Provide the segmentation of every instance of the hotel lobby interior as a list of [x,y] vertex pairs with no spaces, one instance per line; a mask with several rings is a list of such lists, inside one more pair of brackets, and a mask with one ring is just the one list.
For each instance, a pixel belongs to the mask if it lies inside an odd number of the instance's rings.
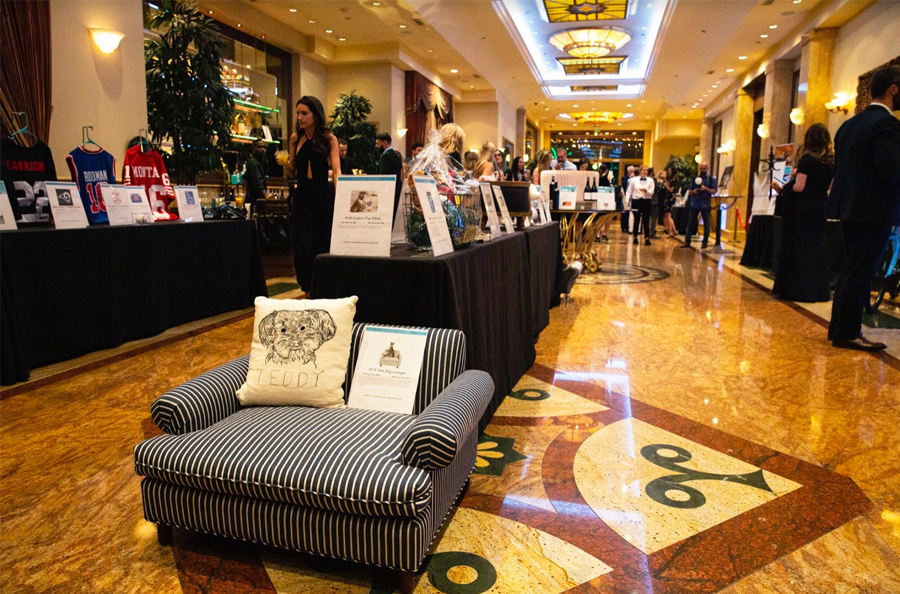
[[[355,322],[384,322],[363,299],[378,294],[379,307],[410,315],[404,325],[421,326],[427,291],[440,292],[432,317],[467,333],[468,369],[485,369],[497,388],[484,415],[469,420],[476,442],[471,474],[423,545],[428,550],[418,568],[354,561],[358,556],[283,545],[291,536],[250,537],[173,522],[173,533],[158,532],[148,484],[161,482],[136,446],[170,432],[152,402],[199,375],[248,354],[255,331],[252,285],[240,305],[178,322],[122,344],[39,364],[0,388],[0,592],[390,594],[396,591],[453,594],[668,593],[900,594],[900,297],[888,293],[877,312],[863,315],[863,334],[888,346],[877,353],[835,348],[827,337],[832,301],[798,302],[774,295],[773,242],[783,241],[768,201],[769,149],[794,150],[811,124],[822,123],[833,135],[869,102],[867,82],[876,68],[900,62],[900,0],[199,0],[196,7],[233,41],[231,61],[275,80],[270,104],[286,151],[298,98],[315,95],[330,115],[339,97],[354,91],[372,101],[370,120],[406,158],[420,129],[412,126],[411,73],[452,101],[451,121],[464,129],[463,154],[491,141],[503,152],[506,166],[544,151],[611,169],[618,184],[630,165],[664,171],[674,155],[696,168],[702,161],[719,180],[721,243],[683,249],[684,235],[666,237],[661,219],[653,242],[634,240],[615,215],[603,242],[599,225],[585,241],[597,270],[583,269],[568,294],[541,309],[529,287],[508,286],[495,296],[480,291],[511,279],[506,268],[470,269],[463,280],[456,265],[513,239],[503,238],[445,256],[411,256],[402,277],[339,278],[338,256],[319,256],[311,289],[297,285],[288,248],[254,247],[269,298],[285,301],[337,297],[341,286],[362,287]],[[88,123],[118,159],[148,120],[144,44],[156,35],[146,24],[158,5],[148,0],[49,0],[52,96],[47,140],[61,182],[68,174],[66,157]],[[58,261],[20,275],[21,236],[74,231],[21,229],[3,232],[3,350],[11,345],[7,317],[31,274],[49,289],[67,267]],[[114,300],[117,286],[92,286],[100,311],[70,311],[53,336],[77,335]],[[243,477],[216,496],[281,500],[266,481]],[[362,424],[327,453],[338,468],[356,455],[369,426]],[[198,241],[183,253],[156,246],[153,267],[175,270],[204,250]],[[99,52],[87,30],[100,27],[125,34],[113,54]],[[577,258],[553,232],[549,275]],[[198,295],[159,286],[152,299],[182,306],[204,291],[198,283]],[[507,255],[503,266],[528,269],[536,256],[522,239],[522,261]],[[447,270],[421,281],[421,292],[405,291],[439,259],[448,259]],[[116,271],[125,293],[142,269]],[[839,268],[842,246],[828,243],[828,266]],[[337,502],[327,513],[343,515],[355,503]],[[385,549],[406,547],[398,530]],[[295,529],[330,531],[311,521]],[[254,523],[235,504],[237,522]],[[434,472],[435,492],[449,478]],[[192,473],[182,487],[204,483]],[[228,501],[208,513],[226,514]],[[496,337],[482,345],[474,333]]]

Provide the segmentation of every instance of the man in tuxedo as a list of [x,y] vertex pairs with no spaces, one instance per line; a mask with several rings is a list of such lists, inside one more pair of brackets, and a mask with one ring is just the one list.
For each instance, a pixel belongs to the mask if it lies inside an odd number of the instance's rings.
[[399,200],[402,186],[403,160],[401,154],[391,147],[392,140],[389,133],[384,132],[376,135],[375,145],[376,149],[382,154],[378,166],[378,174],[389,175],[396,175],[394,202],[393,213],[395,219],[399,204]]
[[704,234],[701,245],[701,249],[707,249],[711,230],[711,196],[717,192],[717,179],[708,173],[709,167],[707,163],[701,163],[699,167],[699,174],[700,184],[695,180],[691,181],[689,192],[688,217],[685,241],[681,248],[690,248],[692,235],[697,232],[697,215],[701,215],[704,225]]
[[869,297],[871,284],[886,247],[892,227],[900,223],[900,121],[890,112],[900,110],[900,66],[882,68],[873,75],[870,85],[872,103],[864,110],[843,124],[835,135],[835,173],[832,189],[826,205],[826,217],[840,219],[844,239],[845,259],[836,284],[828,336],[835,347],[869,351],[883,350],[887,345],[865,339],[861,332],[862,311]]

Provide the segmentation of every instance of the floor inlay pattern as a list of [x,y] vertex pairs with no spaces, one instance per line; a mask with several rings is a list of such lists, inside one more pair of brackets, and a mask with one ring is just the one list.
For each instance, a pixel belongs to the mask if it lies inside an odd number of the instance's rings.
[[580,275],[576,281],[580,284],[608,285],[652,282],[668,278],[669,274],[665,271],[644,266],[622,264],[610,262],[604,262],[600,270],[595,273]]

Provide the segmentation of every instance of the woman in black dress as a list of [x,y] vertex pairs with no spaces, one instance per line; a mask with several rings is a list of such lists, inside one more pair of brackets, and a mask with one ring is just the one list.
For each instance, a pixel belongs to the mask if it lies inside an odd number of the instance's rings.
[[291,174],[295,183],[291,193],[291,223],[294,264],[298,283],[304,291],[310,292],[314,260],[320,254],[329,252],[335,199],[335,189],[329,178],[329,168],[334,180],[341,173],[338,141],[326,125],[323,106],[317,98],[303,95],[297,103],[297,117],[295,131],[290,138]]
[[828,301],[830,297],[828,272],[829,268],[825,258],[824,233],[825,221],[824,208],[834,169],[834,151],[830,134],[825,124],[815,123],[806,131],[804,143],[799,152],[793,179],[782,189],[778,199],[782,206],[782,220],[781,243],[773,292],[781,299],[807,302]]

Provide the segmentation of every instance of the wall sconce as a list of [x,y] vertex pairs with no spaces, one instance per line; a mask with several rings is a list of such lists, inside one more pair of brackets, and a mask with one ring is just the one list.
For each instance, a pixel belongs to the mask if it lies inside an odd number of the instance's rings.
[[795,125],[799,126],[803,124],[804,118],[804,113],[802,108],[797,107],[792,109],[790,113],[790,121]]
[[765,139],[769,137],[769,127],[765,124],[760,124],[756,130],[757,134],[761,139]]
[[833,113],[842,112],[846,115],[849,110],[848,106],[851,100],[850,94],[838,92],[833,100],[825,103],[826,109]]
[[734,140],[729,140],[728,142],[722,145],[716,149],[717,153],[722,154],[727,154],[734,151],[736,147],[736,144]]
[[406,128],[398,128],[397,130],[397,134],[399,138],[404,138],[407,133],[408,129]]
[[697,164],[701,164],[702,162],[702,156],[698,153],[697,153],[694,158],[694,159]]
[[94,42],[103,54],[109,54],[115,51],[118,47],[125,35],[119,32],[107,30],[91,28],[89,29]]

